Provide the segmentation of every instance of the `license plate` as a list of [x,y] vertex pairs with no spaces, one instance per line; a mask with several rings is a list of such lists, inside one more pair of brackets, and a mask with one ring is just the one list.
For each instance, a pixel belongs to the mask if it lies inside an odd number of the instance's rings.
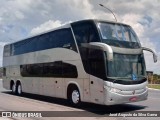
[[132,101],[137,101],[137,97],[132,97],[128,100],[130,101],[134,102]]

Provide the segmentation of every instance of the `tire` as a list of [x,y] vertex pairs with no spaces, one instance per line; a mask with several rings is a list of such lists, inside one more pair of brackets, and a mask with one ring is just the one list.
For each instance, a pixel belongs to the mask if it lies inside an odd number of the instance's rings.
[[73,88],[70,93],[70,95],[69,99],[72,105],[78,107],[79,106],[81,102],[80,93],[78,89],[77,88]]
[[16,84],[14,82],[11,87],[12,93],[12,94],[16,94]]
[[18,83],[16,90],[17,95],[21,96],[22,94],[22,87],[21,83]]

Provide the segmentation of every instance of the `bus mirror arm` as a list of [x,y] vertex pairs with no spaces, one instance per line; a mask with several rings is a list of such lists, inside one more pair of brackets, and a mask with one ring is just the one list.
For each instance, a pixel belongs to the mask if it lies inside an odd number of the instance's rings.
[[107,58],[109,61],[113,61],[113,51],[111,47],[111,46],[108,45],[104,43],[96,42],[91,42],[89,43],[82,43],[82,46],[85,47],[95,49],[102,50],[106,52],[107,54]]
[[142,47],[142,50],[145,50],[150,52],[153,53],[153,58],[155,63],[156,63],[158,58],[155,52],[152,50],[148,48],[144,47]]

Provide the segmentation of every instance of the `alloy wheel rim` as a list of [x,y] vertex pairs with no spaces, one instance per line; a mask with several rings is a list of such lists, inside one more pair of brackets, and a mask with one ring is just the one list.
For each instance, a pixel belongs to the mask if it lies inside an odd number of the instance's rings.
[[14,83],[12,87],[12,92],[15,93],[16,89],[16,87]]
[[21,94],[22,89],[21,91],[21,85],[18,85],[18,94]]
[[80,95],[78,91],[76,90],[75,89],[72,93],[72,100],[74,104],[77,104],[78,103],[80,99]]

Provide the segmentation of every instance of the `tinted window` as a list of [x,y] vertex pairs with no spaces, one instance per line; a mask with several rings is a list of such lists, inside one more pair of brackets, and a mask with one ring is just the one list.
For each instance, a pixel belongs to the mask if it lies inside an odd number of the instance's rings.
[[[72,33],[70,29],[66,29],[68,30],[64,30],[56,31],[53,33],[48,34],[50,35],[50,38],[48,43],[49,43],[50,46],[51,44],[51,47],[61,47],[71,49],[75,51],[77,51],[76,48]],[[52,44],[55,43],[57,44]]]
[[62,76],[66,78],[71,78],[69,77],[73,78],[77,78],[78,76],[77,70],[76,66],[66,63],[63,63],[62,65],[63,67],[62,72]]
[[7,56],[5,57],[10,56],[10,49],[11,51],[10,45],[6,45],[5,47],[4,45],[4,56]]
[[[73,23],[72,26],[76,40],[77,40],[77,42],[81,57],[84,68],[86,72],[95,76],[102,78],[104,75],[105,70],[104,69],[104,60],[102,52],[103,51],[99,52],[96,50],[90,49],[86,47],[84,47],[82,43],[96,42],[100,42],[100,41],[97,30],[93,22],[80,22],[76,23]],[[97,57],[100,56],[100,58]]]
[[[15,43],[11,45],[12,47],[11,52],[13,56],[14,55],[17,55],[31,52],[43,50],[48,49],[60,47],[58,48],[63,48],[61,47],[69,49],[76,51],[77,51],[76,47],[71,30],[69,29],[71,28],[64,28],[66,29],[62,29],[50,32],[37,36],[31,38],[18,42]],[[10,50],[11,49],[6,47],[6,50],[5,54],[9,53],[6,51],[10,51]]]
[[78,74],[76,66],[66,63],[59,61],[56,62],[46,63],[31,64],[25,65],[21,65],[20,67],[21,71],[21,75],[24,77],[54,77],[69,78],[77,78],[78,76]]
[[104,52],[100,50],[91,49],[90,48],[88,57],[89,61],[89,66],[88,64],[89,68],[89,73],[97,77],[104,79],[106,78],[105,64],[104,57]]
[[97,30],[94,24],[95,23],[89,22],[80,22],[76,23],[73,23],[72,26],[76,40],[79,46],[81,43],[97,42],[99,42],[99,38]]

